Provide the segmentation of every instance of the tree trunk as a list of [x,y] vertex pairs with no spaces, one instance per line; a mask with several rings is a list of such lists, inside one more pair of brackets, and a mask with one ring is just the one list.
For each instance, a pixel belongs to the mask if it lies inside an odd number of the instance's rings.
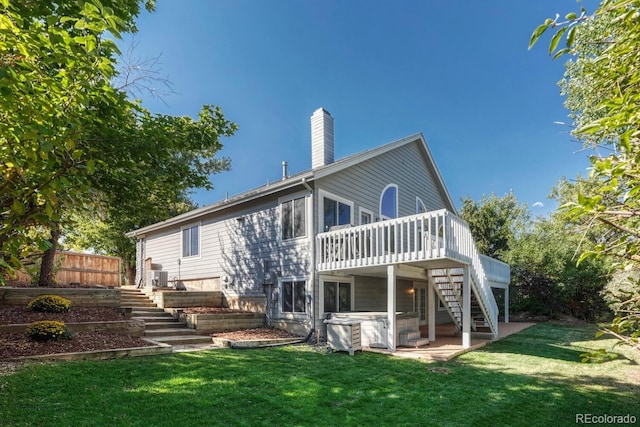
[[51,243],[50,248],[44,252],[41,263],[39,280],[38,285],[42,287],[47,287],[55,285],[55,273],[54,268],[56,251],[58,246],[58,240],[61,233],[59,224],[55,224],[51,231],[49,242]]

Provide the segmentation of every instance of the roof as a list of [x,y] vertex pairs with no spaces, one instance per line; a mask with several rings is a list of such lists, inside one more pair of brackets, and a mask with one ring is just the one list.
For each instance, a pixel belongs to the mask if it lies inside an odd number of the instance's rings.
[[417,133],[378,147],[361,152],[322,166],[303,172],[294,175],[285,179],[256,188],[227,199],[202,207],[154,224],[126,233],[128,237],[142,236],[150,232],[193,220],[203,216],[217,212],[285,190],[305,184],[317,178],[321,178],[335,173],[413,142],[420,141],[420,145],[428,165],[432,168],[436,181],[443,193],[445,200],[449,205],[448,209],[455,213],[456,209],[422,133]]

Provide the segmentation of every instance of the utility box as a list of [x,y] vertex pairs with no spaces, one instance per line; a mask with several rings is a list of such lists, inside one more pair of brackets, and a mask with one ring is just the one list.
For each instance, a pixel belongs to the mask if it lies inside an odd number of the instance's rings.
[[354,355],[354,351],[362,350],[361,341],[361,322],[356,320],[344,319],[329,319],[324,321],[327,326],[327,344],[334,350],[349,352],[350,357]]

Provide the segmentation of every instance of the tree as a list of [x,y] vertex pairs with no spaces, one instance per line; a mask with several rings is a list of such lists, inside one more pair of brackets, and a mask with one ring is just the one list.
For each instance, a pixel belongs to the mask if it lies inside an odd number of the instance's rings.
[[[117,35],[122,31],[133,28],[131,19],[138,11],[138,1],[126,0],[105,2],[118,7],[118,12],[96,1],[78,2],[32,1],[20,2],[0,0],[0,94],[2,98],[0,105],[0,216],[0,267],[11,273],[21,265],[21,259],[35,250],[48,248],[46,230],[54,229],[64,208],[81,202],[79,197],[88,190],[87,176],[95,169],[95,164],[81,144],[89,128],[95,127],[104,119],[90,106],[100,103],[122,105],[123,98],[108,84],[115,70],[110,59],[117,48],[112,41],[103,36],[107,32]],[[33,234],[33,229],[41,229],[40,233]]]
[[518,226],[526,222],[529,218],[529,214],[525,204],[519,204],[513,193],[509,193],[501,198],[493,194],[489,196],[483,195],[481,202],[474,201],[468,196],[462,200],[461,216],[469,225],[479,251],[485,255],[501,259],[508,250],[515,231]]
[[[556,58],[571,54],[575,59],[568,65],[563,85],[569,95],[566,102],[575,126],[573,136],[596,149],[596,154],[590,157],[591,168],[590,179],[594,184],[593,191],[579,192],[576,198],[562,206],[562,210],[569,219],[593,226],[597,224],[607,230],[608,236],[603,236],[595,246],[584,250],[580,260],[592,257],[609,257],[617,261],[617,271],[636,266],[640,260],[640,126],[640,76],[637,72],[640,66],[640,18],[640,0],[603,0],[592,15],[583,9],[580,14],[569,13],[562,22],[559,17],[548,19],[534,30],[530,43],[531,48],[547,29],[556,29],[548,49]],[[635,291],[623,305],[625,312],[621,311],[607,331],[640,350],[640,285],[636,282]],[[557,49],[563,38],[566,42],[565,47]]]
[[[125,92],[114,87],[116,45],[106,37],[108,32],[117,38],[122,31],[136,31],[135,19],[143,2],[139,0],[89,0],[81,2],[33,1],[18,2],[0,0],[0,91],[3,101],[0,105],[0,258],[0,269],[10,274],[21,266],[21,260],[37,251],[44,251],[40,284],[51,283],[52,255],[56,247],[61,224],[76,211],[100,212],[105,220],[135,228],[148,221],[163,219],[174,211],[159,208],[179,204],[189,187],[210,187],[209,174],[228,168],[229,161],[215,156],[221,147],[220,138],[232,135],[237,126],[226,120],[218,107],[204,106],[198,118],[155,115],[128,99]],[[153,0],[147,0],[146,9],[153,9]]]
[[123,259],[127,281],[132,284],[135,276],[135,241],[125,236],[126,232],[157,222],[190,210],[196,207],[187,195],[190,188],[212,188],[210,175],[229,169],[230,161],[225,158],[220,158],[216,155],[222,147],[221,138],[232,135],[238,126],[226,120],[219,107],[204,106],[197,121],[190,118],[153,114],[139,107],[120,119],[118,126],[102,133],[96,145],[105,160],[100,161],[91,178],[91,187],[94,191],[93,202],[88,208],[75,214],[76,222],[69,227],[68,241],[85,249],[91,248]]

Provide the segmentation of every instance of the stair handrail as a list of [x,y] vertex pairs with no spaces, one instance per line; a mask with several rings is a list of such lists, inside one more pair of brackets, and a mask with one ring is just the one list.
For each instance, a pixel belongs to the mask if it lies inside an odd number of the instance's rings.
[[444,214],[450,229],[454,232],[448,234],[446,243],[447,253],[450,250],[456,252],[461,255],[469,261],[469,268],[472,281],[472,285],[481,301],[480,305],[485,317],[489,322],[492,332],[497,336],[498,326],[498,307],[494,297],[477,248],[469,227],[465,220],[448,211]]

